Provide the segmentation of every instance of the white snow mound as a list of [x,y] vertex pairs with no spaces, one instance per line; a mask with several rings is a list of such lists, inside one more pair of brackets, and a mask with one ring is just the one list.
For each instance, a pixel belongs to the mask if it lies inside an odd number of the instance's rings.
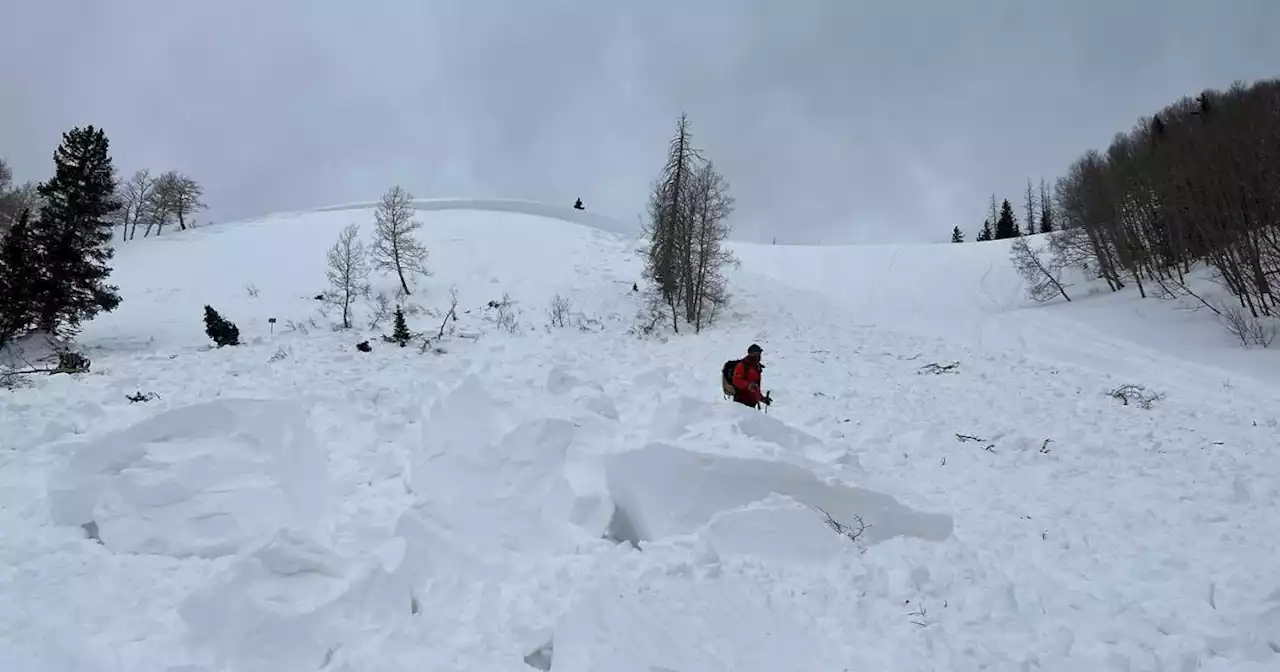
[[222,399],[175,409],[97,439],[71,444],[73,452],[65,466],[48,478],[50,513],[56,523],[70,525],[96,524],[99,537],[107,548],[121,552],[210,557],[234,554],[262,542],[283,526],[312,526],[320,521],[326,508],[327,476],[326,457],[307,423],[306,415],[296,403],[272,400]]
[[[852,525],[858,516],[867,526],[859,541],[871,544],[901,535],[939,542],[952,534],[952,520],[948,515],[916,512],[884,494],[852,486],[822,482],[811,470],[786,462],[706,454],[654,442],[642,448],[606,457],[606,476],[616,507],[614,534],[635,543],[695,532],[720,512],[738,508],[767,498],[774,493],[785,495],[808,506],[821,508],[842,524]],[[824,514],[814,511],[819,520],[825,520]]]

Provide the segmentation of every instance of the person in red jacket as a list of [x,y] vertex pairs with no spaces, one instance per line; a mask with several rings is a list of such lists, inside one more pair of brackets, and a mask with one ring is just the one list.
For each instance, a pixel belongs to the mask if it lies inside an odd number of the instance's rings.
[[734,390],[733,400],[737,402],[757,409],[762,401],[766,404],[770,404],[770,400],[764,396],[760,389],[760,385],[764,366],[760,361],[762,350],[758,344],[752,344],[747,351],[747,356],[738,363],[733,370],[732,383]]

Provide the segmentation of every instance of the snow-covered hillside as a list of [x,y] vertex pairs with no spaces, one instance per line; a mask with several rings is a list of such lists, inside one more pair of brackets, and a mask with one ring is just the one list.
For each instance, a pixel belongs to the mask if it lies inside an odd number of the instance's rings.
[[[371,230],[373,210],[352,206],[205,228],[122,245],[114,267],[125,303],[84,330],[92,373],[34,379],[34,387],[0,394],[0,670],[340,670],[521,670],[653,672],[819,670],[1280,670],[1280,525],[1274,513],[1280,500],[1280,400],[1267,353],[1183,355],[1171,323],[1155,323],[1164,340],[1147,338],[1148,321],[1128,295],[1090,298],[1061,306],[1027,306],[1001,244],[838,249],[739,245],[734,310],[709,332],[661,339],[632,334],[641,266],[622,227],[589,227],[505,202],[504,212],[435,209],[418,213],[434,272],[413,293],[412,329],[435,334],[455,287],[460,317],[429,350],[384,344],[360,301],[353,331],[333,331],[314,297],[325,289],[324,252],[349,222]],[[723,401],[716,376],[753,341],[765,348],[765,386],[778,401],[766,414]],[[207,303],[238,325],[245,345],[212,350],[201,320]],[[1106,393],[1128,383],[1164,395],[1148,408],[1123,404]],[[549,327],[546,311],[556,294],[572,299],[571,325]],[[517,328],[499,329],[491,303],[512,298]],[[393,278],[378,276],[374,290],[394,288]]]

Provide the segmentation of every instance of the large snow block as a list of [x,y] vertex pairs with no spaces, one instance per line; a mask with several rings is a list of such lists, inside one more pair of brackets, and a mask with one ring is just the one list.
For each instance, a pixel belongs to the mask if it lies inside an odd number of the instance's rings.
[[280,530],[267,544],[236,560],[227,570],[190,594],[179,607],[178,613],[188,627],[192,642],[210,647],[224,663],[236,662],[236,670],[317,669],[322,666],[327,646],[337,634],[331,629],[338,602],[353,589],[350,563],[307,535],[294,530]]
[[[827,483],[805,468],[785,462],[704,454],[655,442],[640,449],[608,456],[604,465],[611,495],[640,542],[695,532],[720,512],[739,508],[765,499],[775,493],[827,512],[836,520],[851,526],[856,515],[868,526],[859,540],[869,544],[900,536],[940,541],[950,536],[953,524],[949,515],[919,512],[902,505],[889,495],[847,485]],[[814,515],[826,518],[815,510]]]
[[166,555],[214,557],[232,554],[261,543],[282,526],[307,527],[320,521],[326,509],[329,488],[326,457],[309,427],[304,411],[290,401],[223,399],[167,411],[135,425],[94,440],[73,444],[73,452],[64,468],[51,475],[47,487],[52,518],[58,524],[81,525],[94,521],[103,544],[112,550]]
[[717,556],[745,556],[801,564],[818,564],[838,558],[848,550],[848,541],[832,531],[823,516],[815,515],[813,510],[789,497],[776,494],[746,506],[714,515],[702,534]]

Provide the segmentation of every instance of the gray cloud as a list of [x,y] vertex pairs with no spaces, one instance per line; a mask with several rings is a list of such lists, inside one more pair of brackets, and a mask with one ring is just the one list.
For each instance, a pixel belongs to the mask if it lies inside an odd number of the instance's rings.
[[1053,178],[1077,155],[1176,97],[1279,73],[1280,4],[1267,0],[1212,3],[1177,0],[978,0],[968,1],[740,0],[658,1],[516,0],[339,2],[227,0],[211,3],[9,0],[3,12],[7,35],[0,49],[0,150],[21,177],[44,178],[60,133],[76,123],[104,126],[122,173],[143,166],[183,169],[204,182],[215,219],[375,198],[394,182],[421,196],[506,196],[567,203],[581,196],[589,208],[635,221],[680,110],[689,112],[697,142],[732,182],[738,199],[738,238],[787,242],[865,242],[938,239],[957,224],[973,235],[992,192],[1016,200],[1028,176]]

